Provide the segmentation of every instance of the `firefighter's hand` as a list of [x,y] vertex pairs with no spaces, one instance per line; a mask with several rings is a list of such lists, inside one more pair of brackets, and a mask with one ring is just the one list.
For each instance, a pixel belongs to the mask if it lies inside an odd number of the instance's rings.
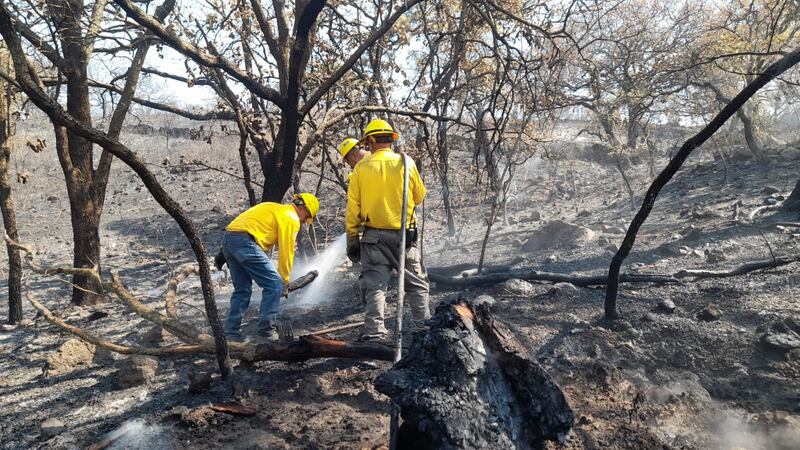
[[360,241],[358,236],[353,236],[347,235],[347,242],[346,249],[347,257],[354,263],[360,262]]
[[288,285],[288,283],[284,283],[282,293],[282,297],[287,298],[288,298],[289,294]]
[[226,259],[223,253],[222,249],[221,247],[216,255],[215,254],[214,261],[214,265],[217,269],[217,270],[221,271],[223,267],[226,263]]

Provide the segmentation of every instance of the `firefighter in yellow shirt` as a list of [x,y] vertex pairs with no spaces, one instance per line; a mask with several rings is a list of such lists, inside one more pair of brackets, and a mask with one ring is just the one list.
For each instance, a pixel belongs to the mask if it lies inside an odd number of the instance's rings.
[[[413,160],[392,150],[392,146],[399,136],[385,120],[375,119],[367,125],[361,142],[366,143],[371,154],[362,160],[355,166],[350,179],[346,213],[347,255],[354,262],[361,261],[362,271],[360,282],[365,298],[365,325],[361,340],[381,340],[389,334],[384,324],[385,293],[392,270],[399,268],[401,219],[403,190],[403,157],[408,158],[409,181],[407,223],[410,232],[405,251],[405,291],[411,310],[415,329],[422,329],[426,320],[430,318],[429,305],[429,285],[416,242],[416,230],[415,205],[421,204],[427,192]],[[359,226],[364,226],[363,237],[359,240]]]
[[[242,341],[241,329],[242,318],[250,303],[253,280],[263,290],[259,313],[258,335],[269,340],[278,340],[278,335],[274,323],[278,313],[281,295],[288,295],[287,287],[294,257],[296,237],[302,223],[311,224],[319,209],[319,202],[313,194],[302,193],[294,196],[292,202],[288,204],[265,202],[252,207],[239,215],[227,226],[223,241],[223,254],[229,268],[234,289],[230,302],[230,309],[224,325],[226,335],[230,340]],[[278,265],[277,270],[265,252],[277,246],[278,253]]]

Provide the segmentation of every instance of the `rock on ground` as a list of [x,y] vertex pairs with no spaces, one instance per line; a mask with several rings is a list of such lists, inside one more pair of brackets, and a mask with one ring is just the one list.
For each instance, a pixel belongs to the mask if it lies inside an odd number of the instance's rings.
[[721,318],[722,312],[717,306],[713,305],[709,305],[698,313],[698,318],[703,321],[708,322],[715,321]]
[[143,334],[141,339],[143,343],[156,345],[164,342],[165,338],[168,334],[161,326],[155,326]]
[[627,230],[623,227],[618,225],[605,225],[605,224],[601,226],[601,230],[605,233],[614,234],[625,234]]
[[189,392],[194,393],[198,393],[203,392],[209,389],[211,385],[212,380],[212,376],[211,372],[205,371],[191,372],[188,377],[189,383],[188,388]]
[[94,359],[95,353],[95,346],[79,339],[75,338],[71,338],[65,342],[55,352],[48,356],[45,364],[44,371],[46,376],[56,375],[70,372],[80,367],[90,365]]
[[666,299],[659,302],[658,307],[659,311],[660,311],[667,313],[671,313],[675,311],[676,307],[675,303],[671,300],[670,299]]
[[562,298],[572,298],[577,297],[579,293],[579,289],[574,285],[570,283],[565,282],[561,282],[555,284],[552,288],[549,293],[554,296]]
[[533,295],[534,289],[532,284],[524,280],[513,278],[496,285],[496,292],[501,295],[520,297],[528,297]]
[[788,317],[770,324],[767,328],[766,332],[761,335],[761,341],[770,346],[781,350],[788,351],[796,349],[800,349],[800,321],[792,317]]
[[556,247],[573,248],[578,247],[595,239],[596,235],[591,229],[559,220],[556,220],[548,222],[530,236],[521,249],[527,252],[533,252]]
[[155,358],[139,355],[135,355],[122,361],[119,366],[116,376],[119,387],[126,388],[140,385],[151,381],[155,376],[158,366],[158,362]]
[[40,434],[43,439],[48,439],[61,433],[65,431],[66,427],[64,423],[56,418],[51,418],[46,420],[40,424]]
[[727,257],[725,251],[721,249],[706,249],[704,253],[705,253],[706,261],[707,263],[712,264],[723,262],[727,260]]

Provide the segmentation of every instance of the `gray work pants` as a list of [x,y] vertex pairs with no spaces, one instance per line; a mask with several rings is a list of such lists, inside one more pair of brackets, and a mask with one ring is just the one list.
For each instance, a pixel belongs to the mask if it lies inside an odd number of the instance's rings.
[[[384,324],[385,292],[393,269],[399,269],[398,256],[400,241],[399,231],[366,228],[361,241],[361,258],[362,270],[360,285],[365,302],[365,325],[364,334],[369,335],[382,335],[388,333]],[[415,244],[405,251],[405,300],[410,307],[415,328],[422,326],[423,322],[430,318],[429,303],[429,284],[427,275],[422,265],[419,250]]]

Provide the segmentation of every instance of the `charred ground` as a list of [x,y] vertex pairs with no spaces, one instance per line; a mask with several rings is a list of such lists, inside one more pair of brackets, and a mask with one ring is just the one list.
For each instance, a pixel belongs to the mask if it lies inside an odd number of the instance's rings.
[[[624,319],[611,325],[601,320],[603,289],[513,282],[500,286],[454,291],[434,288],[432,303],[487,294],[495,296],[494,317],[508,325],[563,389],[578,418],[568,448],[795,448],[800,439],[800,354],[778,351],[760,342],[769,324],[800,315],[797,264],[738,277],[671,284],[623,284],[620,301]],[[93,444],[127,421],[138,419],[137,429],[115,444],[121,447],[182,448],[379,447],[387,442],[389,402],[373,388],[373,379],[391,366],[387,363],[321,360],[300,364],[264,363],[236,368],[248,391],[243,402],[257,411],[252,417],[197,412],[200,406],[224,398],[225,388],[214,378],[210,390],[191,394],[187,388],[189,374],[216,372],[213,357],[160,360],[151,383],[129,388],[119,387],[120,356],[95,351],[89,364],[43,375],[46,360],[69,338],[38,317],[31,323],[0,334],[0,411],[0,434],[5,448],[68,448]],[[736,207],[743,215],[790,191],[796,181],[800,152],[790,146],[775,152],[765,167],[747,157],[730,162],[726,171],[706,153],[698,154],[663,193],[625,268],[625,272],[666,273],[682,268],[724,268],[771,257],[765,238],[776,256],[798,254],[798,229],[758,228],[745,221],[732,221]],[[609,167],[579,159],[556,164],[534,157],[516,179],[507,215],[494,226],[487,249],[487,264],[570,273],[603,274],[632,214],[625,190]],[[164,285],[179,266],[192,261],[183,237],[127,169],[115,165],[102,226],[104,269],[119,271],[124,283],[155,306],[163,304]],[[223,225],[247,203],[239,181],[215,172],[189,170],[177,162],[198,159],[219,167],[237,167],[219,154],[225,140],[203,145],[175,138],[167,165],[158,139],[131,135],[126,138],[143,153],[170,192],[184,205],[203,232],[210,249],[218,245]],[[71,243],[67,200],[54,156],[42,153],[16,161],[30,176],[28,183],[16,187],[22,242],[33,244],[46,262],[69,262]],[[477,261],[489,211],[477,187],[471,192],[468,170],[452,178],[462,184],[454,201],[458,233],[448,238],[436,182],[425,205],[425,259],[430,268]],[[63,318],[115,341],[140,343],[149,326],[114,302],[90,308],[69,307],[69,285],[26,273],[27,287]],[[356,290],[357,269],[344,265],[336,270],[328,302],[310,308],[285,302],[280,319],[292,323],[295,334],[360,320],[362,309]],[[556,219],[589,228],[594,236],[529,253],[521,248],[542,226]],[[323,212],[316,233],[319,241],[333,241],[342,230],[343,199],[339,187],[326,182],[322,188]],[[190,279],[180,290],[179,314],[198,325],[204,322],[197,280]],[[52,417],[61,420],[66,428],[51,438],[40,437],[41,423]],[[220,279],[216,300],[224,312],[231,287]],[[766,212],[758,222],[797,221],[797,217]],[[699,314],[713,304],[722,314],[717,320],[704,321]],[[648,179],[645,166],[632,169],[641,180]],[[676,304],[673,313],[658,305],[666,299]],[[469,154],[456,154],[452,157],[468,166]],[[352,340],[357,330],[336,335]],[[31,305],[26,305],[26,317],[33,317]]]

